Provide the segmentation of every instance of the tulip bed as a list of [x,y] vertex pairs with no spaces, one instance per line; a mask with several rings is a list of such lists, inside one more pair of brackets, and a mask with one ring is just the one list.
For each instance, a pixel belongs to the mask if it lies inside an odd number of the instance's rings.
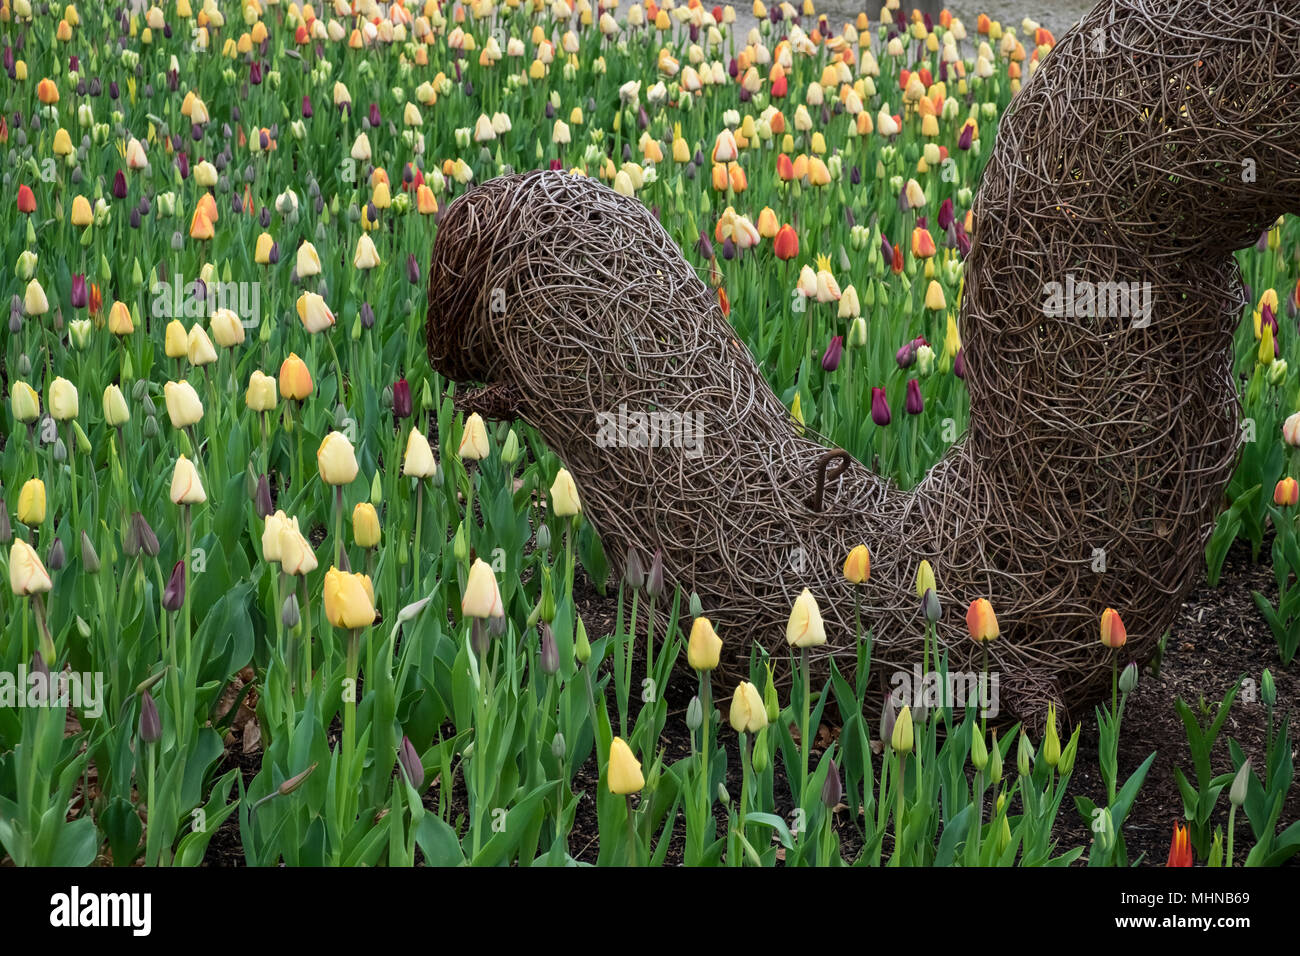
[[[1123,710],[1140,672],[1123,658],[1123,622],[1111,611],[1099,626],[1116,659],[1115,695],[1096,711],[1103,801],[1068,798],[1081,734],[1047,715],[1037,736],[946,704],[866,714],[872,635],[824,633],[816,596],[806,591],[791,611],[789,660],[770,660],[754,645],[749,682],[713,686],[720,644],[751,636],[715,632],[697,598],[673,590],[654,556],[633,554],[615,581],[570,476],[527,426],[464,417],[424,357],[424,274],[440,208],[488,177],[542,165],[595,177],[651,206],[704,276],[794,418],[909,486],[961,435],[967,413],[957,315],[973,192],[1000,113],[1054,41],[1036,25],[909,18],[896,8],[831,25],[811,7],[754,7],[755,27],[741,27],[730,7],[523,0],[283,3],[174,0],[152,6],[0,0],[0,147],[4,152],[0,280],[11,297],[2,371],[8,402],[0,463],[0,559],[8,573],[0,625],[0,848],[15,865],[200,865],[218,833],[252,865],[462,864],[917,865],[1128,865],[1123,827],[1154,757],[1119,755]],[[1236,336],[1250,438],[1207,558],[1213,582],[1234,539],[1272,548],[1279,604],[1256,595],[1288,667],[1300,642],[1300,541],[1295,522],[1296,336],[1278,330],[1297,310],[1296,225],[1284,222],[1240,260],[1259,304]],[[1206,712],[1184,706],[1190,756],[1169,862],[1279,864],[1300,849],[1300,827],[1282,818],[1293,774],[1286,708],[1265,672],[1266,742],[1253,762],[1236,743],[1215,749],[1237,690]],[[857,650],[857,667],[815,680],[800,649],[827,640]],[[968,614],[973,639],[996,639],[996,609],[977,601]],[[937,617],[944,583],[919,568],[918,599]],[[1061,845],[1063,816],[1086,820],[1090,841]],[[865,548],[845,557],[851,581],[871,573]],[[571,842],[576,819],[594,820],[595,846]],[[944,671],[941,649],[931,640],[925,667]],[[777,668],[794,668],[789,692],[777,692]]]

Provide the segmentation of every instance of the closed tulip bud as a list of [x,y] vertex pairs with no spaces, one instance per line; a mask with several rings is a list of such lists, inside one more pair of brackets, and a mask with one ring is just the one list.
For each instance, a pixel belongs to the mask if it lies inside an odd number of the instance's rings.
[[879,387],[871,387],[871,409],[870,414],[873,422],[880,427],[886,427],[891,423],[892,418],[886,395],[885,390]]
[[764,703],[756,687],[750,682],[742,681],[737,687],[732,699],[729,716],[729,721],[733,729],[738,733],[756,733],[766,727],[768,723]]
[[543,622],[539,628],[541,634],[539,660],[539,665],[542,672],[548,675],[553,675],[558,672],[560,665],[558,646],[551,628],[548,623]]
[[186,578],[184,560],[176,562],[163,592],[162,601],[164,609],[170,612],[177,612],[183,607],[186,590]]
[[1034,750],[1026,734],[1022,730],[1019,740],[1017,752],[1017,767],[1018,773],[1022,776],[1028,776],[1032,769]]
[[554,514],[558,517],[570,517],[582,514],[582,507],[574,481],[567,469],[560,468],[550,489],[550,493]]
[[87,573],[94,574],[98,573],[100,569],[100,560],[88,535],[82,530],[79,537],[80,550],[82,567]]
[[156,744],[162,737],[161,719],[155,703],[151,695],[146,691],[141,695],[140,712],[138,726],[138,735],[141,742],[145,744]]
[[251,374],[245,397],[246,405],[249,409],[255,412],[266,412],[274,410],[277,401],[276,392],[276,380],[260,371],[255,369]]
[[327,484],[337,486],[349,484],[356,478],[359,468],[352,445],[346,436],[340,432],[335,431],[327,434],[317,451],[318,469],[321,479]]
[[846,559],[843,570],[843,574],[846,580],[854,584],[862,584],[870,578],[870,557],[869,552],[865,545],[859,544],[852,549]]
[[472,413],[466,422],[459,447],[459,456],[465,460],[483,460],[489,455],[489,443],[485,424],[479,413]]
[[199,475],[193,463],[185,456],[180,455],[174,468],[170,491],[170,496],[173,503],[183,505],[191,505],[205,502],[207,498]]
[[611,744],[607,772],[607,784],[611,793],[617,795],[628,795],[640,792],[645,785],[645,781],[640,764],[627,744],[619,737],[614,737]]
[[204,412],[202,403],[196,391],[188,381],[183,380],[178,382],[167,382],[164,386],[164,398],[170,421],[174,428],[182,429],[197,423],[202,419]]
[[131,557],[141,552],[150,558],[158,556],[160,546],[157,537],[150,525],[141,513],[137,511],[133,514],[131,522],[131,533],[127,540],[134,538],[135,552],[128,551]]
[[579,614],[576,622],[574,648],[577,661],[581,664],[586,664],[590,659],[592,653],[584,622]]
[[164,346],[167,357],[175,359],[188,356],[189,338],[183,324],[179,320],[173,319],[166,325]]
[[17,510],[18,520],[29,527],[35,527],[40,525],[44,522],[47,511],[46,489],[42,480],[34,477],[23,484],[19,494]]
[[281,621],[286,630],[292,630],[300,624],[300,606],[295,593],[291,591],[282,603],[281,612]]
[[1049,767],[1056,767],[1061,757],[1061,747],[1056,726],[1056,716],[1054,704],[1049,703],[1046,730],[1043,745],[1043,757]]
[[697,617],[693,623],[688,643],[688,662],[690,667],[697,672],[712,671],[718,666],[722,642],[707,617]]
[[987,599],[980,598],[971,602],[966,617],[968,630],[972,639],[978,642],[988,642],[997,638],[1000,632],[998,623],[991,604]]
[[828,762],[828,770],[821,793],[821,801],[827,809],[832,810],[840,804],[843,796],[843,789],[838,766],[831,758]]
[[58,571],[66,566],[66,551],[61,538],[55,537],[46,557],[46,565],[49,571]]
[[418,791],[423,787],[425,772],[418,752],[408,737],[404,735],[398,749],[398,762],[405,778],[412,788]]
[[891,748],[897,753],[905,755],[912,751],[914,744],[914,736],[912,716],[910,706],[904,705],[899,712],[893,726],[890,741]]
[[688,729],[693,733],[702,726],[704,717],[702,704],[698,695],[694,695],[688,704],[686,715],[686,722]]
[[514,429],[511,429],[508,433],[500,454],[501,460],[508,465],[514,465],[521,457],[522,451],[519,439]]
[[1126,642],[1126,631],[1120,615],[1113,608],[1107,608],[1102,612],[1100,627],[1100,639],[1102,644],[1109,649],[1116,650],[1123,647]]
[[1082,725],[1077,725],[1070,739],[1062,751],[1057,767],[1058,774],[1062,777],[1066,777],[1071,773],[1077,754],[1078,742]]
[[334,626],[343,629],[356,629],[369,626],[373,623],[375,614],[373,585],[368,575],[344,572],[332,566],[326,573],[324,581],[324,603],[327,620]]
[[79,410],[79,401],[78,392],[75,386],[65,378],[58,377],[53,380],[49,388],[49,396],[50,414],[58,421],[68,421],[77,417]]
[[936,593],[933,588],[928,588],[922,600],[922,609],[925,616],[930,623],[937,623],[941,616],[942,611],[940,603]]
[[409,433],[403,465],[403,475],[419,478],[425,478],[433,476],[437,470],[437,463],[427,438],[419,428],[413,427]]
[[353,508],[352,523],[354,541],[359,548],[373,548],[379,545],[381,538],[381,531],[378,515],[374,506],[368,502],[360,502]]
[[15,420],[21,423],[28,424],[36,420],[40,413],[40,401],[39,396],[33,388],[25,382],[16,380],[11,383],[10,392],[11,409]]
[[769,723],[776,722],[780,712],[780,704],[771,666],[769,664],[765,666],[766,678],[763,693],[764,708]]
[[972,739],[970,756],[972,765],[979,771],[983,771],[987,765],[989,758],[989,753],[983,738],[983,733],[972,725]]
[[647,595],[652,599],[656,599],[662,594],[664,587],[664,571],[662,550],[657,548],[652,557],[649,569],[647,573],[645,586]]
[[1130,662],[1121,672],[1118,682],[1120,691],[1125,694],[1131,693],[1137,685],[1139,677],[1139,669],[1135,662]]
[[206,332],[200,325],[196,324],[189,330],[187,342],[187,357],[190,364],[199,367],[214,363],[218,358],[212,342]]
[[1235,807],[1241,807],[1246,801],[1249,787],[1251,771],[1251,759],[1247,758],[1236,773],[1231,786],[1229,796],[1230,803]]
[[17,596],[26,596],[50,591],[53,584],[38,554],[28,543],[20,538],[15,538],[10,546],[9,565],[11,591]]
[[752,765],[755,772],[762,775],[769,766],[768,729],[765,725],[756,735],[752,755]]
[[1275,706],[1277,697],[1276,692],[1276,684],[1270,670],[1266,668],[1263,672],[1260,686],[1261,692],[1261,698],[1267,707],[1271,708]]
[[1291,447],[1300,447],[1300,412],[1296,412],[1286,418],[1282,427],[1282,433],[1284,442]]
[[[280,565],[283,572],[290,575],[304,576],[315,570],[319,565],[309,541],[299,533],[296,527],[283,526],[280,531]],[[346,563],[346,551],[342,555]]]
[[988,750],[989,756],[988,775],[989,783],[995,786],[1001,781],[1003,769],[1003,762],[1001,749],[997,739],[996,731],[992,731],[991,744]]
[[795,601],[787,625],[786,640],[791,647],[807,648],[824,644],[826,640],[823,622],[819,607],[810,590],[805,588]]
[[645,571],[639,553],[635,548],[630,546],[627,552],[623,577],[625,585],[632,590],[637,591],[644,587],[645,577]]
[[462,601],[462,612],[465,616],[482,619],[503,616],[502,600],[498,585],[491,567],[481,559],[476,558],[470,569]]

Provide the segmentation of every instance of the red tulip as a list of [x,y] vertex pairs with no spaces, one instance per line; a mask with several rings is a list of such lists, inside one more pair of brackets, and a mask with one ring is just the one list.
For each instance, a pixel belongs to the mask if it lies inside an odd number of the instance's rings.
[[36,202],[34,194],[28,185],[23,184],[18,187],[17,202],[18,212],[30,215],[36,211]]
[[1100,625],[1100,641],[1106,648],[1117,649],[1123,647],[1126,642],[1126,629],[1118,612],[1108,607],[1102,613]]
[[798,234],[791,225],[787,224],[781,227],[774,238],[774,250],[777,258],[786,261],[791,260],[799,255],[799,241]]

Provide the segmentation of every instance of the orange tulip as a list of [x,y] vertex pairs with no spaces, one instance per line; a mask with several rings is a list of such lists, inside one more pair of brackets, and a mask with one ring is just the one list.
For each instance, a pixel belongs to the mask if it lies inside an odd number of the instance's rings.
[[1178,821],[1174,821],[1170,850],[1166,867],[1190,867],[1194,865],[1194,859],[1190,841],[1189,829]]
[[1123,647],[1126,642],[1126,629],[1118,612],[1108,607],[1102,612],[1100,627],[1100,641],[1104,646],[1113,650]]
[[788,261],[798,256],[799,252],[799,240],[797,232],[791,225],[786,224],[779,229],[774,239],[774,250],[777,257],[784,261]]
[[1295,506],[1300,500],[1300,486],[1294,478],[1287,477],[1280,480],[1275,487],[1274,496],[1274,504],[1283,507]]
[[287,400],[295,400],[302,401],[311,395],[313,388],[313,381],[309,370],[304,362],[295,353],[291,353],[289,357],[283,362],[279,372],[279,387],[281,396]]
[[[777,163],[777,170],[779,178],[785,182],[789,182],[795,178],[793,164],[789,156],[783,153],[778,156]],[[1300,296],[1300,284],[1298,284],[1297,291],[1297,295]]]
[[971,602],[966,617],[968,630],[973,640],[977,642],[987,642],[997,638],[1001,632],[991,604],[987,599],[980,598]]
[[912,249],[914,257],[924,259],[934,256],[936,252],[936,246],[927,228],[917,227],[913,229],[912,240]]

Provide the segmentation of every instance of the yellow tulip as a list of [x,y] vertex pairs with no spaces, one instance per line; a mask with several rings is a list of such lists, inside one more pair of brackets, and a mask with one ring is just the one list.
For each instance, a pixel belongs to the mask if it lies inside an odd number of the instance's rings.
[[17,514],[19,521],[31,527],[39,526],[44,522],[47,511],[46,489],[42,480],[37,477],[29,480],[21,487],[17,509]]
[[619,737],[614,737],[611,744],[607,773],[607,784],[611,793],[624,796],[640,792],[645,783],[640,764],[627,744]]
[[34,278],[28,282],[25,290],[24,301],[24,309],[26,314],[30,316],[42,315],[48,312],[49,304],[47,296],[39,282]]
[[437,463],[433,452],[427,438],[419,427],[413,427],[408,437],[403,465],[403,474],[420,478],[432,477],[437,472]]
[[722,644],[709,619],[705,617],[698,617],[693,623],[688,644],[688,664],[694,671],[712,671],[718,666]]
[[473,413],[466,422],[459,449],[459,454],[462,459],[481,460],[487,457],[489,453],[488,438],[484,421],[478,413]]
[[86,197],[78,195],[74,198],[71,209],[71,224],[76,227],[83,228],[90,225],[93,221],[93,213],[90,203]]
[[177,359],[186,357],[188,353],[188,335],[182,322],[174,318],[167,324],[165,332],[165,352],[168,358]]
[[242,323],[236,314],[230,309],[224,308],[218,310],[212,315],[210,322],[213,337],[217,345],[224,348],[229,348],[241,344],[245,341],[245,331]]
[[321,295],[313,292],[304,292],[299,297],[296,304],[298,314],[304,327],[308,332],[313,334],[326,330],[335,324],[335,316],[329,308]]
[[354,268],[361,270],[368,270],[380,266],[381,260],[374,243],[368,234],[363,232],[358,240],[353,262]]
[[332,566],[326,573],[324,581],[324,603],[327,620],[336,627],[343,629],[355,629],[369,626],[373,623],[375,614],[373,585],[368,575],[340,571]]
[[729,714],[729,720],[732,727],[737,733],[757,733],[768,725],[765,705],[761,695],[756,687],[748,681],[742,681],[738,686],[733,696]]
[[484,619],[490,617],[503,617],[503,605],[498,585],[491,567],[480,558],[476,558],[470,570],[462,600],[462,612],[464,616]]
[[119,386],[115,384],[110,384],[105,389],[102,400],[105,422],[111,427],[122,427],[129,419],[129,412],[125,398]]
[[176,504],[191,505],[205,502],[207,498],[199,475],[193,463],[185,456],[181,455],[175,464],[170,491],[171,500]]
[[217,354],[211,340],[201,325],[196,324],[189,330],[187,345],[187,358],[191,365],[200,367],[213,363],[217,360]]
[[336,431],[327,434],[318,449],[317,456],[319,473],[323,481],[331,485],[342,485],[349,484],[356,478],[359,468],[352,445],[344,434]]
[[110,333],[121,336],[128,335],[134,332],[134,326],[129,307],[121,301],[115,301],[110,310],[107,323]]
[[358,547],[369,549],[379,546],[381,538],[381,529],[377,512],[374,506],[368,502],[361,502],[355,506],[352,516],[352,524],[354,541]]
[[32,546],[20,538],[15,538],[12,543],[9,558],[10,583],[12,592],[17,596],[25,596],[51,591],[52,581],[39,556]]
[[175,428],[184,428],[194,424],[202,419],[204,410],[201,400],[191,384],[183,380],[178,382],[167,382],[164,386],[164,398],[170,421]]
[[916,578],[916,593],[918,597],[924,597],[926,590],[937,590],[934,572],[928,560],[922,560],[918,567]]
[[276,405],[276,380],[257,369],[251,373],[249,384],[246,393],[246,406],[251,410],[257,412],[264,412],[273,410]]
[[575,483],[567,469],[561,468],[557,473],[556,477],[550,489],[554,514],[558,517],[568,517],[581,514],[582,509]]
[[865,545],[859,544],[852,549],[846,559],[843,570],[843,574],[846,580],[854,584],[861,584],[870,578],[870,557],[869,552]]
[[298,522],[296,517],[290,519],[283,510],[277,510],[274,514],[270,515],[265,519],[264,528],[261,541],[264,561],[273,562],[279,562],[281,558],[281,532],[286,527],[291,527],[294,532],[298,532]]
[[58,421],[66,421],[76,418],[79,412],[79,398],[77,389],[71,382],[64,378],[56,377],[49,387],[49,402],[51,415]]
[[296,269],[299,279],[317,275],[321,272],[321,260],[313,244],[309,241],[304,241],[299,247],[296,258]]
[[22,381],[14,381],[11,386],[10,398],[12,412],[16,421],[26,424],[33,422],[40,416],[40,401],[38,393],[28,384]]
[[900,754],[906,754],[912,751],[914,743],[913,721],[909,705],[904,705],[896,718],[891,738],[891,746],[894,751]]
[[269,264],[274,241],[271,235],[266,232],[262,232],[258,237],[255,243],[255,248],[254,257],[255,263],[265,265]]
[[820,645],[826,642],[824,626],[819,607],[811,592],[805,588],[795,601],[787,626],[787,643],[793,647],[806,648]]
[[293,526],[286,522],[281,525],[279,531],[279,559],[282,571],[290,575],[305,575],[318,568],[318,563],[309,541]]

